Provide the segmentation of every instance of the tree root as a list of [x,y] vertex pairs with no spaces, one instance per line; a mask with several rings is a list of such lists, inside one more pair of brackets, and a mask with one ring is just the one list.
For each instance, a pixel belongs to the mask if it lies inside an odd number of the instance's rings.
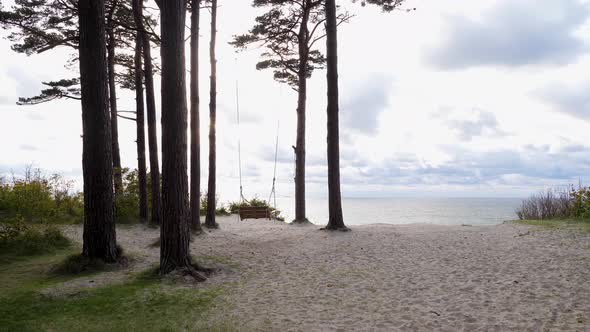
[[213,225],[205,223],[203,226],[209,229],[219,229],[219,224],[217,223],[213,224]]
[[325,227],[320,229],[320,230],[325,231],[334,231],[347,232],[351,231],[351,229],[345,226],[331,226],[329,225]]
[[311,225],[312,223],[306,218],[301,220],[296,219],[291,222],[292,225]]

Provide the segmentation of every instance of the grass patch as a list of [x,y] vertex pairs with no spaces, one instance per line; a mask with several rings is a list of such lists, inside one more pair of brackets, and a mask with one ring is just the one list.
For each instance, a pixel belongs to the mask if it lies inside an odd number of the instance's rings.
[[88,331],[101,331],[105,330],[120,331],[136,330],[159,331],[192,330],[212,304],[213,300],[222,292],[222,288],[193,289],[169,289],[150,279],[140,278],[125,284],[111,286],[85,292],[73,298],[48,298],[33,292],[25,292],[2,300],[0,304],[0,329],[19,331],[42,330],[67,331],[75,330]]
[[71,279],[65,276],[57,275],[51,272],[51,268],[62,262],[68,255],[73,255],[79,248],[69,247],[69,248],[57,251],[53,253],[31,257],[25,257],[21,256],[15,257],[11,257],[3,254],[5,263],[0,265],[0,302],[3,297],[17,292],[29,291],[40,288]]
[[222,287],[212,286],[204,288],[196,287],[181,287],[161,281],[154,269],[150,269],[131,278],[127,283],[86,290],[73,296],[51,297],[40,294],[40,290],[57,283],[73,279],[71,275],[55,275],[50,268],[64,261],[68,262],[77,248],[71,248],[48,255],[24,258],[0,267],[0,331],[142,331],[210,330],[221,331],[237,330],[232,322],[220,322],[210,325],[207,318],[208,311],[213,308],[213,303],[226,289]]
[[60,229],[54,226],[26,225],[3,225],[0,240],[0,264],[3,265],[19,259],[19,257],[51,254],[70,247],[72,242],[62,234]]
[[580,230],[586,232],[590,232],[590,220],[584,219],[576,219],[556,220],[550,219],[548,220],[520,220],[514,221],[517,223],[534,226],[538,226],[551,229],[569,229]]
[[122,255],[122,250],[119,246],[118,249],[121,253],[116,263],[107,263],[102,260],[89,258],[78,253],[68,256],[61,262],[53,267],[51,270],[52,274],[66,276],[70,275],[75,276],[79,276],[82,274],[92,274],[100,272],[118,270],[116,269],[124,268],[129,266],[129,258]]

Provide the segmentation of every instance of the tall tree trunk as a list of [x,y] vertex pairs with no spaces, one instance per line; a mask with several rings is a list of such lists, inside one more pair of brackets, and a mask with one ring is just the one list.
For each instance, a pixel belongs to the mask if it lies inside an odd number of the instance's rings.
[[[299,42],[298,47],[299,57],[298,80],[298,95],[297,118],[297,129],[295,153],[296,160],[295,171],[295,218],[294,223],[303,223],[308,222],[306,215],[305,180],[305,168],[306,146],[305,134],[306,132],[306,104],[307,82],[308,59],[309,55],[308,40],[308,31],[309,9],[305,9],[303,15],[299,33]],[[307,6],[310,1],[306,1]]]
[[207,203],[207,209],[205,226],[209,228],[217,228],[218,226],[215,220],[216,200],[216,92],[216,52],[215,54],[216,40],[217,4],[217,0],[212,0],[211,5],[211,30],[210,53],[211,76],[210,77],[210,101],[209,105],[210,113],[209,144],[209,165]]
[[111,8],[108,14],[106,31],[108,36],[107,52],[108,70],[109,97],[110,105],[111,128],[112,138],[113,171],[114,181],[115,198],[119,197],[123,190],[123,186],[121,170],[121,162],[118,138],[118,118],[117,114],[118,110],[117,105],[117,99],[115,77],[115,52],[116,44],[114,32],[114,23],[112,19],[117,6],[117,1],[111,1]]
[[191,51],[190,58],[191,67],[190,90],[191,94],[190,101],[190,121],[191,143],[190,147],[191,155],[190,198],[190,220],[191,229],[195,232],[201,231],[200,214],[200,122],[199,109],[200,105],[199,86],[199,36],[200,14],[200,0],[192,0],[191,9],[191,32],[190,47]]
[[338,80],[337,36],[337,21],[335,0],[325,0],[326,25],[327,53],[327,148],[328,170],[329,213],[329,222],[325,229],[332,230],[348,230],[344,224],[343,217],[340,184],[339,145],[339,103]]
[[161,25],[162,87],[162,187],[163,217],[161,231],[160,273],[165,274],[175,270],[180,270],[188,272],[200,281],[206,279],[192,268],[189,252],[189,241],[190,237],[187,162],[187,108],[185,74],[184,30],[185,26],[186,6],[186,0],[168,0],[159,2],[161,13]]
[[144,26],[143,17],[143,1],[132,0],[135,2],[134,9],[134,18],[142,44],[144,64],[147,114],[148,140],[151,187],[151,224],[156,225],[160,225],[162,220],[161,191],[158,150],[156,116],[155,94],[153,76],[153,66],[152,62],[150,41]]
[[[144,107],[143,84],[143,77],[142,54],[143,49],[142,44],[142,40],[138,32],[135,39],[134,73],[136,108],[137,150],[138,157],[138,175],[139,197],[139,214],[140,222],[145,223],[148,219],[147,188],[147,183],[145,149],[145,114]],[[135,13],[138,1],[138,0],[134,0],[132,4]]]
[[106,49],[104,0],[79,0],[78,4],[79,16],[79,55],[81,82],[83,137],[83,168],[84,190],[84,212],[83,255],[90,258],[113,262],[117,260],[119,254],[116,245],[116,237],[114,211],[112,148],[111,141],[111,127],[108,100]]

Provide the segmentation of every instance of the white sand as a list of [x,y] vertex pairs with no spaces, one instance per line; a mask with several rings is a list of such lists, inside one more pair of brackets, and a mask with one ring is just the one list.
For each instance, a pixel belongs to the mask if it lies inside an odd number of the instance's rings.
[[[197,287],[224,285],[228,291],[212,314],[211,322],[232,321],[243,330],[309,331],[326,330],[357,331],[427,330],[536,331],[590,331],[590,235],[568,230],[549,230],[513,224],[484,227],[413,225],[406,226],[374,225],[353,227],[353,232],[320,232],[318,226],[295,226],[264,220],[239,221],[233,217],[219,218],[221,229],[201,235],[191,245],[192,253],[205,262],[209,259],[225,262],[233,271],[219,273]],[[159,236],[159,231],[139,226],[118,228],[118,242],[138,259],[130,270],[138,271],[158,262],[159,249],[148,247]],[[103,277],[99,276],[60,286],[64,290],[114,282],[113,274]],[[76,240],[81,240],[81,227],[70,227],[67,233]],[[124,275],[130,271],[116,272]]]

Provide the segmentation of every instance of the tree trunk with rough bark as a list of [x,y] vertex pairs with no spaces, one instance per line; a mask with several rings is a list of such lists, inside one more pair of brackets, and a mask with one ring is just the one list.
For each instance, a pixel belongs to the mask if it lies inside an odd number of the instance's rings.
[[165,274],[177,270],[190,274],[197,280],[207,279],[192,267],[189,249],[190,230],[189,225],[188,181],[187,168],[187,108],[185,74],[185,56],[184,45],[186,9],[186,0],[169,0],[159,2],[161,13],[161,25],[162,87],[162,189],[163,217],[161,231],[160,274]]
[[327,53],[327,148],[328,170],[329,213],[329,221],[325,229],[330,230],[348,230],[345,225],[343,219],[340,180],[339,149],[339,103],[338,80],[337,36],[337,20],[335,0],[325,0]]
[[200,0],[192,0],[191,11],[191,30],[190,47],[191,51],[190,58],[191,67],[190,90],[191,94],[190,101],[190,121],[191,143],[190,147],[191,159],[190,194],[190,213],[191,219],[190,224],[193,232],[197,232],[201,231],[200,214],[200,120],[199,109],[200,105],[199,86],[199,36],[200,14]]
[[308,30],[309,10],[305,10],[302,17],[302,21],[300,26],[298,50],[299,54],[298,83],[297,129],[295,152],[296,161],[295,170],[295,218],[294,223],[302,223],[309,222],[306,216],[305,179],[306,136],[306,104],[307,82],[307,75],[309,51],[308,43],[307,39],[309,34]]
[[109,96],[111,124],[111,136],[113,163],[113,170],[115,198],[119,197],[123,190],[123,186],[121,170],[121,162],[118,138],[118,118],[117,114],[118,110],[117,103],[116,85],[115,78],[115,52],[116,44],[114,32],[114,23],[112,18],[117,7],[117,1],[112,1],[111,8],[108,14],[106,30],[108,38],[107,50],[108,72]]
[[157,135],[157,126],[156,113],[155,96],[153,76],[153,68],[150,41],[143,22],[143,1],[132,0],[136,3],[134,7],[134,18],[142,44],[144,67],[144,75],[146,94],[147,118],[149,159],[150,167],[151,191],[151,224],[156,225],[160,225],[162,219],[161,190]]
[[[145,151],[145,116],[143,90],[143,76],[142,53],[143,49],[142,40],[138,32],[136,33],[135,42],[134,65],[134,79],[135,87],[136,109],[136,127],[137,139],[136,141],[137,147],[139,199],[139,217],[141,223],[146,223],[148,219],[147,188],[147,177]],[[132,4],[134,13],[137,10],[138,0],[133,0]]]
[[208,182],[207,205],[207,211],[206,215],[205,226],[209,228],[217,228],[218,226],[215,220],[216,200],[216,93],[216,67],[217,63],[215,50],[216,44],[217,3],[217,0],[212,0],[211,5],[211,30],[210,53],[210,64],[211,68],[210,85],[210,101],[209,105],[210,115],[209,142],[209,167]]
[[115,262],[119,255],[116,244],[116,237],[114,211],[112,140],[108,96],[104,0],[79,0],[78,4],[79,16],[79,58],[80,66],[83,132],[83,156],[84,206],[83,255],[92,259],[99,259],[108,262]]

